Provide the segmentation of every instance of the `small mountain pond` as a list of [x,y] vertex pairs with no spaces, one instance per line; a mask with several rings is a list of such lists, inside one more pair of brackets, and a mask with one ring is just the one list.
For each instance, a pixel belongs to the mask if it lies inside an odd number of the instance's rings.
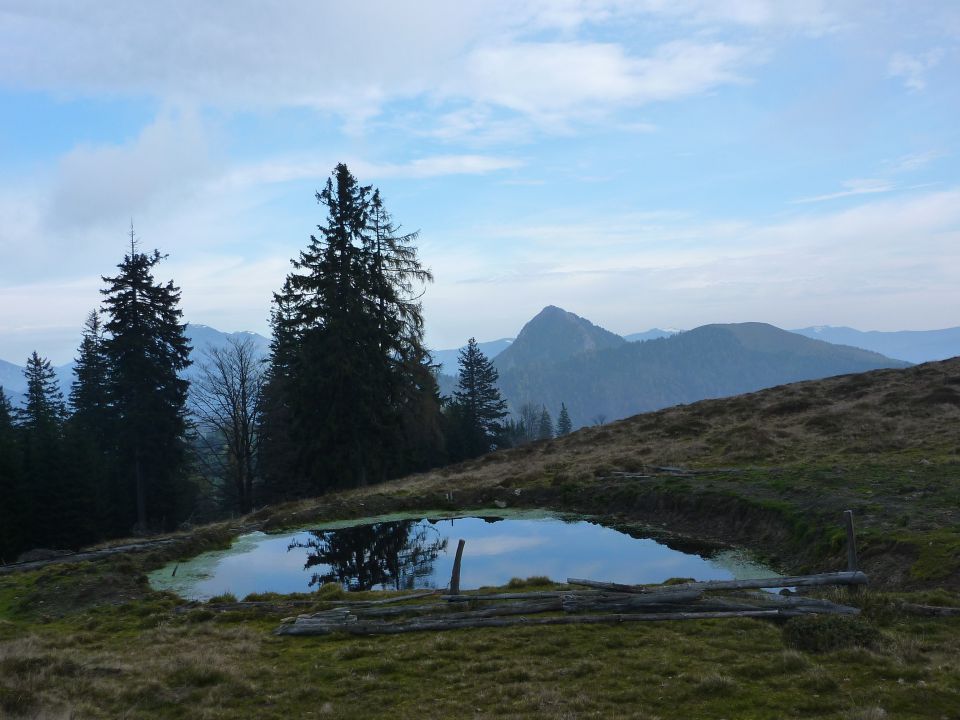
[[679,576],[704,580],[777,576],[772,570],[754,562],[740,551],[697,548],[688,542],[670,541],[669,545],[633,529],[630,534],[581,517],[535,511],[522,512],[476,511],[475,516],[417,517],[387,516],[322,524],[280,534],[251,533],[238,537],[228,550],[206,552],[186,562],[172,563],[150,574],[150,584],[157,590],[170,590],[185,598],[201,600],[229,592],[240,599],[253,592],[310,592],[331,581],[351,590],[445,588],[449,583],[458,540],[466,540],[461,573],[461,590],[506,584],[513,577],[545,576],[561,582],[573,577],[628,583],[656,583]]

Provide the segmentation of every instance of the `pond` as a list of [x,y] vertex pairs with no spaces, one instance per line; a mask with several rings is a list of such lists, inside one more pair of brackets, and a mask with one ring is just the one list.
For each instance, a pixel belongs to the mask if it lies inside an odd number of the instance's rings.
[[546,576],[561,583],[570,576],[625,583],[657,583],[678,576],[700,580],[769,577],[777,574],[736,551],[681,550],[649,537],[640,537],[584,519],[542,512],[514,512],[507,518],[479,512],[473,517],[383,517],[324,524],[282,534],[251,533],[237,538],[229,550],[204,553],[187,562],[171,564],[150,574],[153,588],[172,591],[186,598],[202,600],[229,592],[241,599],[252,592],[308,592],[332,581],[352,590],[385,589],[393,590],[443,588],[449,584],[458,539],[466,540],[461,573],[461,590],[501,585],[515,577]]

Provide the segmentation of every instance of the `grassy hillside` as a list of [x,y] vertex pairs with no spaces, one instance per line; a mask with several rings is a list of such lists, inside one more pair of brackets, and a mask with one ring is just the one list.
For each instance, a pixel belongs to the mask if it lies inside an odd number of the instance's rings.
[[[885,370],[778,387],[744,396],[667,409],[384,485],[263,510],[239,522],[186,532],[175,546],[130,556],[0,576],[0,717],[63,718],[513,717],[520,718],[834,718],[840,720],[953,717],[960,706],[960,617],[932,618],[910,615],[899,602],[960,606],[960,363],[960,359],[899,370]],[[282,607],[219,611],[214,604],[189,605],[145,586],[143,571],[224,542],[242,528],[296,526],[312,519],[346,517],[405,509],[489,507],[494,501],[510,506],[539,505],[604,514],[621,524],[644,523],[668,531],[747,544],[789,570],[826,569],[842,565],[841,509],[855,509],[870,589],[853,597],[831,595],[862,607],[861,618],[811,626],[749,619],[570,627],[492,629],[365,638],[295,638],[270,635],[282,616],[305,610]],[[337,600],[342,590],[327,585],[311,602]],[[544,587],[542,579],[512,587]]]

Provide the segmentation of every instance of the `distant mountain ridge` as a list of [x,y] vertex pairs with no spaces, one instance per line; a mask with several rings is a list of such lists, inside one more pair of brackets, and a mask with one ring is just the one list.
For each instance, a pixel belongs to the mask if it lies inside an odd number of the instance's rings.
[[878,352],[889,357],[916,363],[947,359],[960,355],[960,326],[937,330],[917,331],[862,331],[847,327],[821,326],[814,326],[791,331],[804,336],[832,343],[856,347]]
[[[248,338],[252,341],[255,351],[264,358],[269,354],[269,339],[256,333],[244,331],[226,333],[205,325],[191,323],[187,325],[185,333],[192,347],[191,356],[193,363],[184,373],[184,377],[191,380],[196,377],[199,370],[198,364],[201,360],[204,352],[211,348],[221,348],[226,347],[230,339],[241,339]],[[26,381],[23,374],[24,368],[0,359],[0,386],[14,405],[20,405],[26,389]],[[65,398],[69,395],[71,385],[74,378],[73,373],[74,361],[54,367],[62,391]]]
[[683,331],[678,329],[672,328],[663,329],[659,328],[653,328],[646,331],[629,334],[623,336],[626,341],[631,342],[639,342],[673,336]]
[[[438,350],[431,351],[431,355],[435,364],[440,364],[439,373],[453,376],[458,374],[458,363],[460,351],[466,347],[465,345],[458,348]],[[478,343],[478,349],[489,359],[496,357],[513,343],[514,338],[502,338],[497,340]]]
[[608,421],[674,405],[739,394],[793,382],[876,369],[906,367],[908,363],[888,358],[874,352],[814,340],[762,323],[708,325],[668,337],[639,342],[612,343],[603,349],[568,353],[552,363],[542,349],[525,347],[544,335],[543,323],[553,332],[565,326],[570,336],[564,341],[553,336],[554,346],[583,347],[580,324],[556,324],[552,310],[545,320],[542,313],[528,323],[508,351],[516,358],[533,358],[527,362],[502,363],[503,355],[494,362],[500,371],[500,389],[514,411],[527,402],[546,406],[552,413],[565,402],[576,426],[583,426],[601,418]]

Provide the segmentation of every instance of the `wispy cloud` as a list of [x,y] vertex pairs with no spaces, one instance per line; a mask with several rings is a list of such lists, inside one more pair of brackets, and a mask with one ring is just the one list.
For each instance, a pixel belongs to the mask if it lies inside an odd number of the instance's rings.
[[927,74],[940,63],[944,56],[944,51],[938,47],[921,54],[911,54],[900,52],[893,55],[888,64],[888,73],[890,77],[902,79],[905,86],[910,90],[916,92],[924,90],[927,84]]
[[720,85],[743,82],[742,70],[757,58],[748,48],[724,43],[702,43],[679,41],[661,45],[649,56],[635,57],[619,45],[610,43],[515,43],[481,48],[472,53],[467,62],[467,75],[446,90],[451,94],[465,94],[476,101],[508,108],[549,122],[573,113],[587,115],[623,106],[637,106],[652,102],[672,100],[706,91]]
[[944,153],[934,150],[922,152],[910,153],[884,163],[884,169],[891,174],[897,174],[913,172],[925,167],[939,158],[943,157]]
[[802,204],[822,202],[851,196],[889,192],[894,189],[894,185],[884,179],[856,179],[843,182],[845,190],[814,196],[802,198],[790,201],[794,204]]
[[[344,160],[353,173],[364,180],[403,179],[422,179],[445,176],[483,174],[520,167],[524,163],[518,158],[469,154],[454,155],[437,155],[418,158],[405,163],[384,163],[359,159],[348,159]],[[328,177],[336,163],[342,161],[331,158],[320,160],[277,159],[251,164],[233,169],[216,182],[219,187],[246,187],[308,179],[320,181]]]

